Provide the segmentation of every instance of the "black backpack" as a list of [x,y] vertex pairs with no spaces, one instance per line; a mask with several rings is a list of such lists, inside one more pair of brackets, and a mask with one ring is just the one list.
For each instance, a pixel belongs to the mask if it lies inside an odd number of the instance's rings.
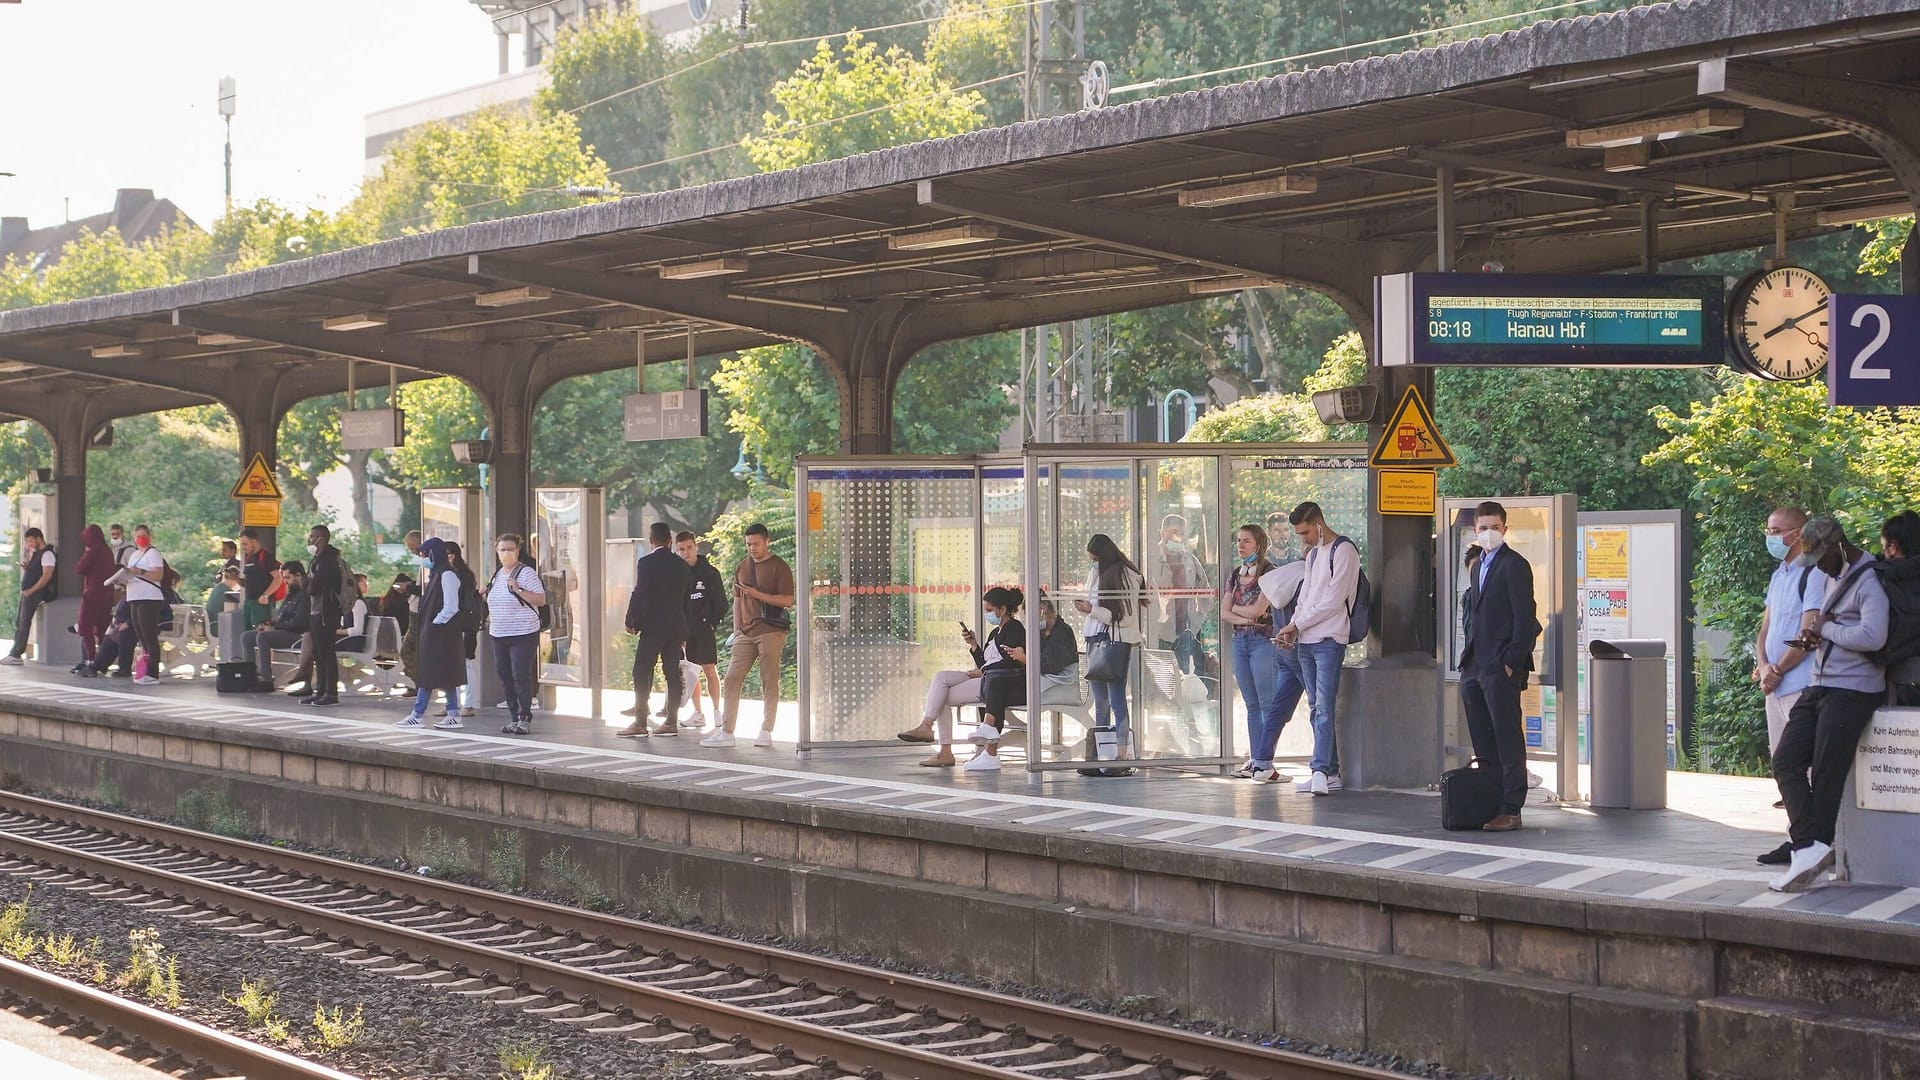
[[1882,648],[1867,655],[1874,663],[1890,668],[1920,655],[1920,558],[1906,558],[1898,560],[1877,562],[1873,565],[1889,601],[1889,623],[1887,639]]
[[[545,604],[537,606],[531,604],[516,593],[512,593],[513,597],[523,606],[527,607],[536,612],[540,631],[544,632],[551,630],[551,604]],[[514,574],[510,581],[519,581],[518,573],[521,568],[534,569],[523,563],[518,563]],[[505,568],[496,569],[496,580]],[[491,582],[488,589],[490,593],[492,586]],[[537,568],[535,572],[537,579],[538,575]]]

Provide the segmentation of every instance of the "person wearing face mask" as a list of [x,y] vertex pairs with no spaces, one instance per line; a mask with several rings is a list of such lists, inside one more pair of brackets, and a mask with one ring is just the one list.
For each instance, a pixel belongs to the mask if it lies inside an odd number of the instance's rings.
[[1875,568],[1889,597],[1890,616],[1888,641],[1884,649],[1890,656],[1887,670],[1891,703],[1900,707],[1920,707],[1920,642],[1908,628],[1920,627],[1920,514],[1907,509],[1886,520],[1881,529],[1882,558]]
[[338,638],[335,631],[344,623],[340,597],[344,583],[345,568],[339,552],[330,542],[330,531],[325,525],[315,525],[310,529],[307,539],[307,551],[310,557],[307,587],[313,659],[313,680],[309,685],[310,693],[300,699],[300,703],[316,707],[334,707],[339,705],[338,688]]
[[1157,587],[1154,607],[1156,635],[1160,648],[1173,653],[1178,670],[1191,674],[1198,672],[1200,649],[1197,635],[1203,618],[1202,600],[1194,594],[1207,589],[1207,573],[1188,542],[1188,522],[1181,514],[1167,514],[1162,518],[1157,555]]
[[991,628],[985,644],[975,649],[973,655],[982,679],[982,721],[969,737],[978,749],[975,756],[962,767],[969,772],[996,771],[1001,767],[997,757],[1006,708],[1026,703],[1026,629],[1016,615],[1024,603],[1024,594],[1019,588],[995,586],[983,595],[984,621]]
[[1283,724],[1291,717],[1302,693],[1298,669],[1291,652],[1284,656],[1270,641],[1273,628],[1272,605],[1259,584],[1272,567],[1267,557],[1271,542],[1262,526],[1250,523],[1236,531],[1238,565],[1225,583],[1222,620],[1232,628],[1232,670],[1246,710],[1250,758],[1233,776],[1275,784],[1287,779],[1274,768],[1272,757]]
[[1790,853],[1786,870],[1768,884],[1774,892],[1798,892],[1808,887],[1834,863],[1833,843],[1844,785],[1853,764],[1857,743],[1887,691],[1886,673],[1871,655],[1887,643],[1890,614],[1889,600],[1870,555],[1848,541],[1833,518],[1810,519],[1802,528],[1800,565],[1817,567],[1828,579],[1818,602],[1803,612],[1795,645],[1811,652],[1812,678],[1792,708],[1773,755],[1772,770],[1788,813]]
[[1296,794],[1325,796],[1342,789],[1335,724],[1338,687],[1359,590],[1361,571],[1357,545],[1331,528],[1317,502],[1301,502],[1288,516],[1292,528],[1306,554],[1304,576],[1291,620],[1273,633],[1274,644],[1294,654],[1309,703],[1314,746],[1310,776],[1296,784]]
[[159,633],[168,616],[168,607],[165,588],[169,570],[164,555],[152,545],[151,532],[145,524],[134,527],[135,549],[124,564],[132,577],[125,583],[131,621],[138,644],[148,657],[147,673],[133,677],[134,685],[155,685],[159,682],[155,672],[161,656]]
[[488,610],[487,631],[509,709],[509,720],[502,730],[506,734],[526,734],[530,732],[532,695],[537,692],[533,669],[540,635],[540,608],[546,604],[545,587],[536,569],[522,560],[524,540],[519,534],[505,533],[496,540],[498,567],[484,592]]
[[1506,547],[1507,515],[1503,505],[1488,500],[1475,507],[1476,540],[1484,553],[1470,572],[1466,603],[1466,635],[1460,658],[1460,699],[1476,758],[1500,775],[1502,786],[1501,812],[1482,826],[1488,832],[1518,831],[1528,784],[1520,697],[1533,666],[1532,653],[1542,629],[1537,617],[1532,568],[1526,558]]
[[[1751,678],[1763,690],[1769,755],[1776,750],[1791,709],[1809,683],[1812,669],[1804,663],[1810,653],[1790,643],[1798,637],[1803,612],[1810,606],[1817,609],[1825,590],[1826,578],[1817,568],[1801,566],[1802,532],[1808,515],[1798,507],[1775,508],[1766,520],[1763,536],[1768,553],[1778,561],[1770,579],[1754,647],[1756,662]],[[1786,865],[1790,856],[1790,844],[1785,843],[1757,859],[1763,865]]]

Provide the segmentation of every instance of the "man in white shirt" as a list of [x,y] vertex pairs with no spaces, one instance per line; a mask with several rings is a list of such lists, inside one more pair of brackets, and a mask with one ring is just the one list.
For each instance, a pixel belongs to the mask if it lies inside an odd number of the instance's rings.
[[1357,545],[1331,528],[1317,502],[1300,502],[1288,518],[1305,554],[1306,568],[1292,620],[1275,632],[1274,642],[1282,648],[1295,650],[1308,698],[1313,739],[1312,775],[1296,784],[1296,793],[1324,796],[1341,789],[1335,727],[1335,708],[1344,653],[1349,639],[1360,574]]

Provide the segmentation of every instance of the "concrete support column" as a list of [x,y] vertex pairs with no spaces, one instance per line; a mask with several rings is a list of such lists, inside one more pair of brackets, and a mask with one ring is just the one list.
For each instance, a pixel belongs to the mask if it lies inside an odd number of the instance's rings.
[[[483,579],[491,562],[492,538],[510,532],[533,539],[531,448],[534,406],[552,383],[535,379],[536,359],[528,358],[487,370],[485,376],[473,384],[486,407],[493,450],[488,469],[487,514],[483,523],[488,535],[472,539],[465,554],[469,565]],[[477,695],[476,709],[489,709],[505,695],[484,633],[475,654],[476,680],[468,693]],[[552,705],[551,695],[542,695],[547,707]]]
[[[278,426],[293,402],[282,400],[283,373],[276,369],[264,369],[236,381],[233,394],[224,401],[239,434],[239,452],[235,475],[248,464],[256,452],[263,456],[269,468],[277,468],[277,442]],[[277,558],[282,556],[277,547],[277,529],[259,528],[261,546]],[[236,505],[236,532],[239,527]]]
[[90,402],[86,395],[76,395],[63,404],[48,431],[53,444],[55,481],[57,501],[53,541],[60,554],[56,571],[59,595],[76,599],[82,590],[76,568],[82,545],[82,533],[87,523],[86,510],[87,446],[92,433]]

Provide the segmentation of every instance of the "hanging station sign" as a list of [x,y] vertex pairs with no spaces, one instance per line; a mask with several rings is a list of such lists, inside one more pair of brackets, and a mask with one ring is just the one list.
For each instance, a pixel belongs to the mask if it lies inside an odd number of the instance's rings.
[[1624,275],[1539,275],[1414,273],[1384,276],[1375,279],[1376,329],[1382,366],[1436,366],[1681,367],[1719,365],[1724,361],[1725,285],[1718,276]]

